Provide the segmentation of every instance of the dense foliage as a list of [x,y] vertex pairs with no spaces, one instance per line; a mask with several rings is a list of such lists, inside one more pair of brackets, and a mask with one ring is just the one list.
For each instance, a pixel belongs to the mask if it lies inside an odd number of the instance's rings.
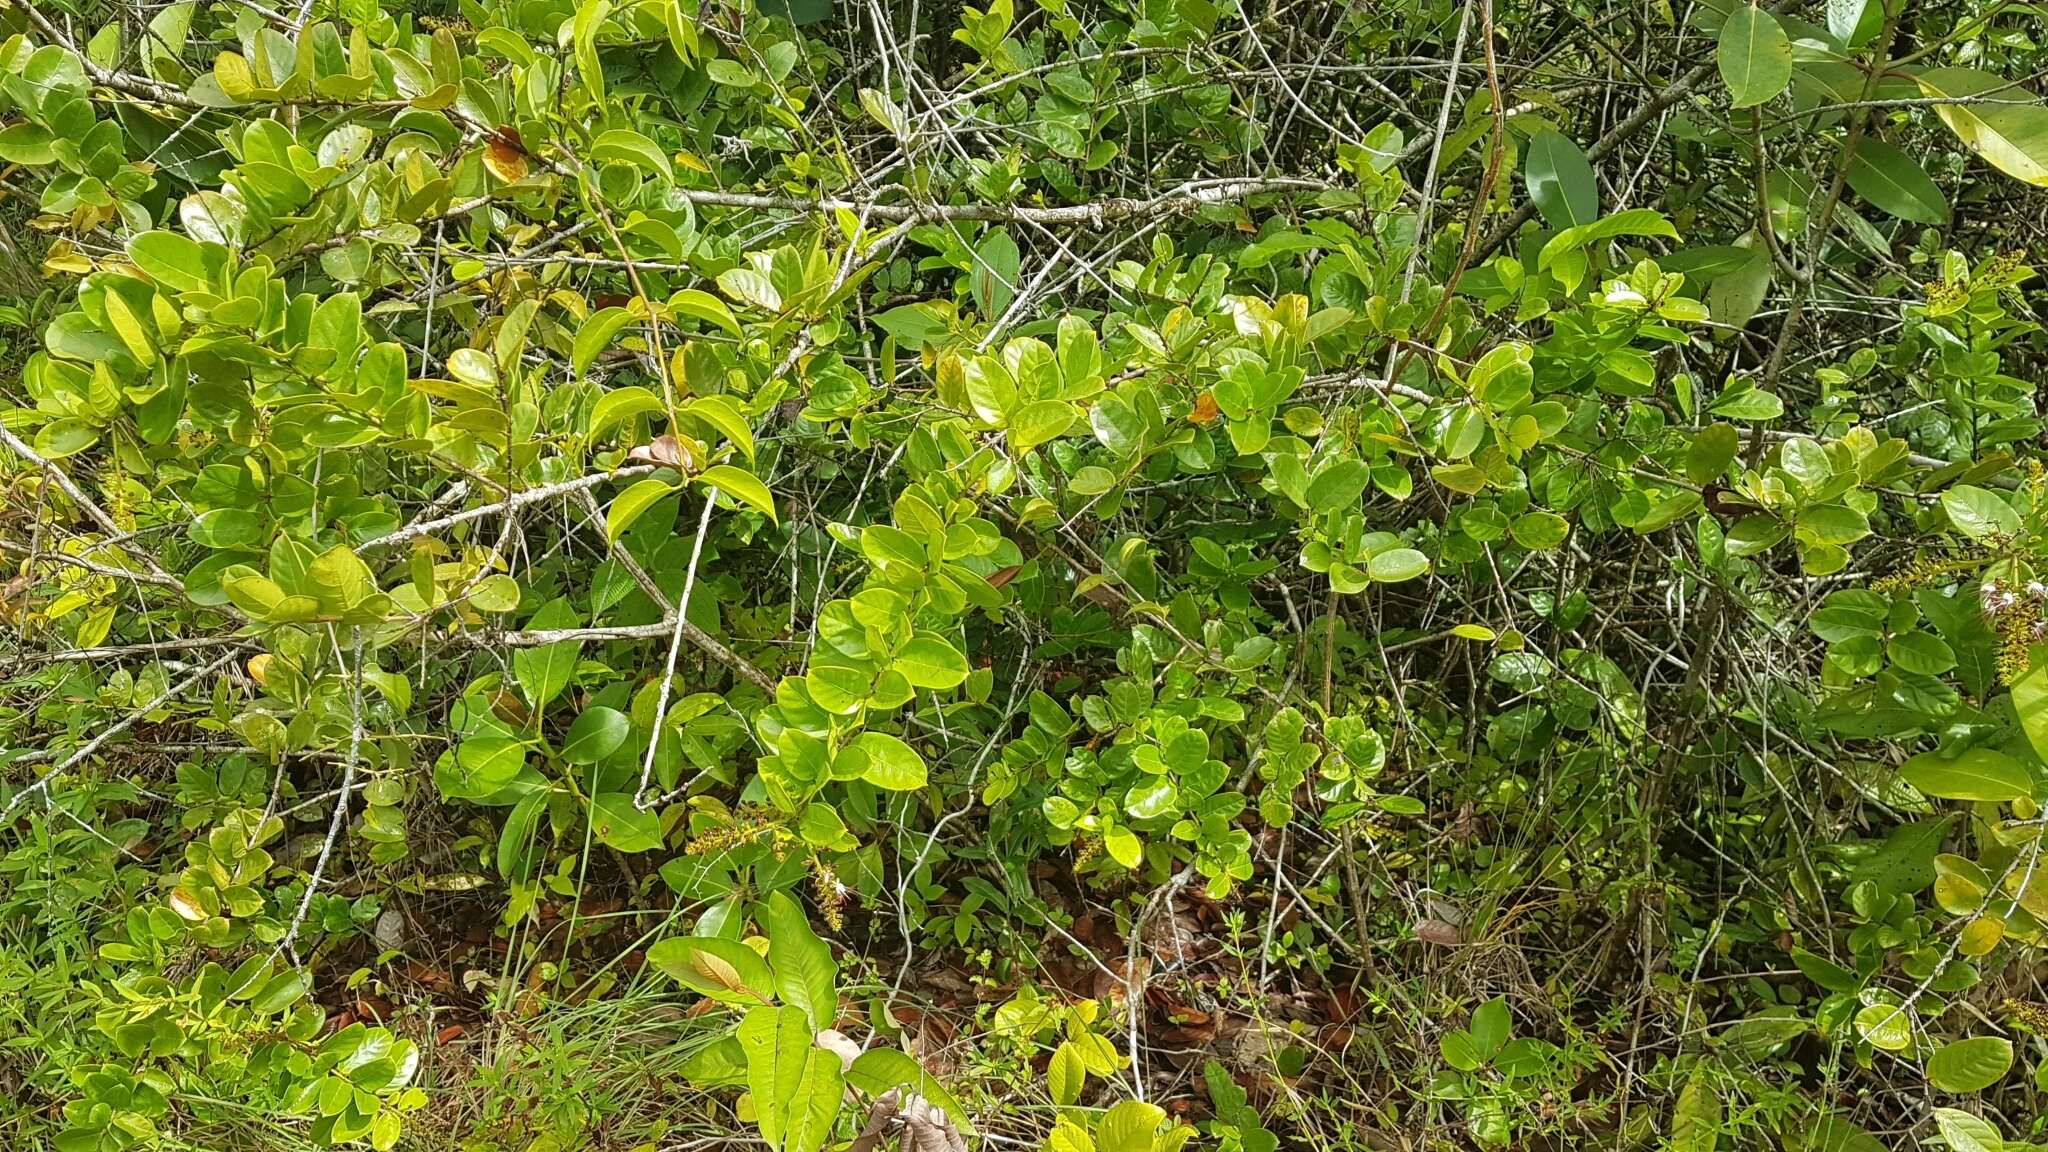
[[2001,0],[1650,3],[1258,0],[840,0],[10,1],[0,14],[0,1053],[0,1138],[16,1148],[535,1150],[743,1147],[1154,1149],[1635,1148],[1997,1152],[2047,1138],[2048,516],[2034,248],[2048,235],[2048,119],[2037,8]]

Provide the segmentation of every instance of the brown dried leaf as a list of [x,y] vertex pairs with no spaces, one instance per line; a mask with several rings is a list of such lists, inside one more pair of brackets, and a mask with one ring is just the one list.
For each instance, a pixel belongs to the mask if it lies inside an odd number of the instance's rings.
[[1197,399],[1193,409],[1188,418],[1190,422],[1199,426],[1204,426],[1216,420],[1221,412],[1219,406],[1212,393],[1204,392]]
[[497,178],[507,183],[513,183],[525,178],[529,171],[527,156],[516,132],[508,127],[499,129],[486,143],[483,158],[484,166]]
[[913,1095],[904,1100],[901,1113],[905,1129],[901,1145],[903,1152],[968,1152],[964,1136],[958,1131],[950,1117],[939,1107]]
[[696,471],[694,456],[673,433],[659,436],[649,444],[637,446],[629,451],[628,458],[635,462],[676,468],[686,472]]
[[1414,931],[1418,939],[1430,944],[1442,946],[1456,946],[1464,943],[1462,933],[1458,926],[1447,921],[1433,918],[1426,918],[1415,922]]
[[451,872],[432,875],[420,880],[422,891],[439,892],[456,892],[471,891],[482,887],[491,882],[488,878],[477,873],[463,872]]
[[815,1042],[818,1047],[830,1052],[839,1057],[843,1071],[850,1070],[854,1062],[862,1052],[861,1046],[836,1029],[827,1029],[816,1033]]
[[1202,942],[1192,917],[1178,912],[1171,912],[1154,917],[1146,923],[1143,934],[1143,944],[1155,963],[1165,967],[1187,963],[1202,951]]
[[529,713],[526,707],[515,694],[508,690],[501,689],[492,696],[491,707],[494,714],[497,718],[516,727],[524,727],[529,717]]

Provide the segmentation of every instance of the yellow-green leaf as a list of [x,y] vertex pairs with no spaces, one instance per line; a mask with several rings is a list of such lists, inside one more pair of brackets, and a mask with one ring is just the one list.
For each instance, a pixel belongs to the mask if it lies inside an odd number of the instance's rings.
[[695,476],[696,480],[732,497],[768,516],[771,521],[779,522],[772,494],[766,484],[751,473],[732,465],[714,465]]
[[613,500],[607,512],[606,522],[607,540],[614,544],[654,503],[675,490],[675,486],[666,480],[650,477],[639,480]]

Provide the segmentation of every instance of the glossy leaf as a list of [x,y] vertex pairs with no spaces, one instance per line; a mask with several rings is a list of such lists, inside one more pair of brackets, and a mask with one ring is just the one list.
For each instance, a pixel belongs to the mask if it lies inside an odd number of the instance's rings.
[[1926,1067],[1928,1082],[1939,1091],[1963,1094],[1985,1091],[2002,1079],[2014,1062],[2014,1047],[2005,1037],[1980,1036],[1955,1041],[1942,1045],[1928,1058]]

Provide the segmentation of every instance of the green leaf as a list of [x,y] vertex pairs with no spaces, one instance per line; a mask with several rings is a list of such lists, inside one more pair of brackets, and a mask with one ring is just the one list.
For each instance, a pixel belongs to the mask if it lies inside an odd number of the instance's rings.
[[1810,438],[1798,437],[1784,443],[1780,449],[1780,462],[1785,471],[1807,491],[1816,491],[1823,487],[1834,471],[1825,449]]
[[768,276],[753,268],[740,267],[731,269],[719,274],[716,281],[721,290],[733,299],[769,312],[779,312],[783,305],[783,296]]
[[1475,465],[1466,463],[1451,465],[1436,465],[1431,468],[1431,475],[1439,483],[1453,491],[1468,495],[1476,494],[1487,486],[1488,480],[1486,472]]
[[1069,390],[1068,395],[1074,394],[1072,390],[1098,380],[1102,374],[1100,344],[1093,325],[1080,317],[1069,314],[1061,318],[1057,329],[1056,356],[1063,385]]
[[53,164],[58,159],[55,147],[56,137],[47,129],[37,124],[18,122],[0,130],[0,159],[8,163],[35,167]]
[[919,303],[901,305],[874,315],[873,322],[891,336],[904,348],[915,351],[928,346],[942,343],[950,328],[955,313],[950,302],[925,301]]
[[1510,528],[1511,535],[1522,547],[1532,550],[1547,550],[1560,546],[1570,533],[1570,524],[1565,518],[1554,513],[1540,510],[1526,513],[1516,518]]
[[1544,130],[1532,137],[1526,146],[1525,175],[1529,196],[1551,227],[1560,229],[1592,223],[1598,216],[1598,190],[1595,174],[1585,154],[1575,143],[1556,131]]
[[1774,393],[1751,387],[1746,387],[1722,393],[1708,408],[1712,414],[1738,420],[1753,422],[1767,421],[1783,415],[1784,407],[1782,399]]
[[544,791],[536,791],[521,799],[509,813],[500,833],[496,857],[497,868],[501,877],[509,881],[523,880],[531,869],[530,844],[538,829],[540,818],[545,810],[549,795]]
[[1489,1060],[1507,1044],[1512,1032],[1512,1016],[1504,998],[1495,997],[1479,1005],[1472,1013],[1468,1029],[1477,1050],[1483,1059]]
[[2030,669],[2011,685],[2011,702],[2029,742],[2038,757],[2048,763],[2048,661],[2038,651],[2030,653]]
[[336,545],[316,558],[307,569],[308,585],[326,614],[338,617],[360,604],[378,591],[374,574],[353,550],[344,545]]
[[1748,248],[1735,248],[1743,254],[1742,262],[1732,269],[1714,278],[1708,289],[1707,300],[1711,318],[1720,323],[1735,327],[1747,325],[1760,308],[1770,289],[1774,266],[1763,243],[1759,242]]
[[1126,1100],[1112,1105],[1096,1123],[1096,1140],[1098,1152],[1152,1152],[1153,1136],[1167,1115],[1161,1107],[1142,1101]]
[[607,511],[606,520],[607,542],[615,544],[650,507],[676,490],[675,485],[668,481],[657,477],[647,477],[637,481],[613,500]]
[[62,418],[51,422],[38,430],[33,447],[45,459],[62,459],[87,449],[98,441],[101,431],[90,421],[79,418]]
[[768,962],[743,942],[713,937],[686,936],[665,938],[647,948],[647,961],[679,983],[702,994],[725,1003],[756,1005],[768,1003],[775,997],[776,978]]
[[837,967],[829,946],[813,932],[803,911],[789,893],[776,891],[757,907],[756,916],[767,934],[769,945],[767,960],[773,971],[773,986],[782,1001],[804,1012],[813,1033],[834,1027],[838,1017]]
[[1786,1132],[1786,1152],[1890,1152],[1889,1146],[1858,1125],[1838,1115],[1825,1115],[1817,1118],[1809,1129],[1801,1133]]
[[605,83],[596,45],[596,35],[613,8],[609,0],[583,0],[576,7],[570,29],[570,40],[580,79],[594,101],[601,105],[605,98]]
[[561,747],[561,758],[571,765],[590,765],[602,760],[620,747],[630,734],[631,722],[627,716],[614,708],[599,706],[586,709],[572,724]]
[[1011,302],[1020,283],[1021,253],[1015,240],[1003,229],[999,227],[990,231],[982,240],[974,252],[974,264],[969,277],[970,294],[975,303],[977,311],[984,320],[993,321],[1001,317]]
[[744,1088],[746,1084],[747,1059],[745,1051],[735,1034],[727,1034],[700,1049],[682,1062],[678,1069],[691,1086],[704,1089]]
[[1396,548],[1371,556],[1366,569],[1372,580],[1382,583],[1395,583],[1414,579],[1423,575],[1429,570],[1429,561],[1422,552],[1410,548]]
[[806,843],[814,847],[832,850],[841,850],[852,842],[843,820],[830,805],[812,802],[805,806],[798,830]]
[[1933,1113],[1937,1128],[1949,1152],[2003,1152],[2009,1146],[1995,1127],[1977,1116],[1952,1108],[1935,1108]]
[[150,231],[137,234],[127,242],[126,251],[131,261],[159,284],[176,292],[205,291],[211,287],[211,280],[202,248],[198,243],[182,234],[166,231]]
[[[521,649],[513,654],[513,664],[515,677],[532,709],[537,713],[567,686],[575,671],[580,645],[575,641],[560,641],[539,647]],[[575,628],[581,622],[566,598],[556,598],[534,613],[527,626],[530,631]]]
[[1539,256],[1539,270],[1548,268],[1563,253],[1576,250],[1590,243],[1628,236],[1678,238],[1677,230],[1664,215],[1652,209],[1628,209],[1585,225],[1578,225],[1564,229],[1546,243]]
[[1703,1062],[1697,1066],[1681,1090],[1673,1111],[1667,1152],[1714,1152],[1718,1142],[1723,1111],[1719,1095],[1708,1081],[1707,1063]]
[[187,527],[187,535],[196,543],[211,549],[256,548],[264,543],[267,535],[267,526],[259,513],[245,508],[219,508],[202,512],[191,520]]
[[824,1144],[840,1105],[842,1079],[838,1057],[815,1046],[806,1013],[798,1007],[762,1005],[749,1009],[739,1025],[738,1038],[747,1055],[749,1087],[760,1133],[770,1152],[816,1152]]
[[903,740],[890,734],[870,731],[862,733],[848,745],[866,758],[862,777],[878,787],[892,791],[909,791],[923,788],[927,781],[927,769],[923,758]]
[[134,364],[124,345],[118,337],[97,327],[83,311],[70,311],[58,315],[45,326],[43,336],[45,346],[54,357],[88,363],[107,361],[116,364]]
[[1700,430],[1694,437],[1688,449],[1685,466],[1687,477],[1697,484],[1706,484],[1720,480],[1735,457],[1741,442],[1740,434],[1732,424],[1715,423]]
[[751,461],[756,451],[752,427],[745,415],[731,398],[721,395],[695,398],[687,404],[684,410],[687,415],[710,424]]
[[1013,451],[1022,454],[1041,444],[1049,442],[1064,434],[1075,420],[1075,407],[1068,402],[1055,400],[1041,400],[1024,405],[1008,418],[1008,438]]
[[1125,799],[1125,811],[1134,819],[1149,820],[1177,811],[1180,807],[1178,791],[1170,778],[1162,777],[1153,777],[1131,789]]
[[1117,393],[1105,393],[1097,397],[1089,412],[1090,425],[1100,443],[1112,453],[1119,456],[1127,455],[1136,449],[1145,437],[1145,424],[1143,418],[1134,410],[1126,399]]
[[2031,797],[2034,791],[2034,780],[2028,769],[2016,759],[1990,748],[1974,748],[1948,759],[1932,752],[1915,755],[1900,767],[1900,776],[1924,794],[1945,799],[1976,801],[2008,801]]
[[1885,6],[1881,0],[1827,0],[1827,26],[1830,33],[1848,48],[1862,47],[1881,31]]
[[1860,988],[1862,981],[1853,971],[1807,950],[1795,947],[1791,953],[1795,966],[1819,987],[1830,992],[1854,992]]
[[934,632],[919,631],[897,652],[891,668],[902,675],[914,688],[949,689],[956,687],[966,679],[969,670],[965,657],[946,639]]
[[1979,1036],[1944,1044],[1929,1057],[1926,1067],[1927,1080],[1935,1089],[1951,1093],[1975,1093],[1990,1088],[2006,1075],[2014,1062],[2014,1047],[2007,1038],[1992,1036]]
[[1949,206],[1941,190],[1918,163],[1898,148],[1881,140],[1866,138],[1859,143],[1847,173],[1847,183],[1861,196],[1882,210],[1906,220],[1931,224],[1945,224],[1949,218]]
[[846,1082],[872,1099],[892,1088],[905,1087],[944,1110],[961,1133],[971,1138],[977,1134],[971,1118],[941,1081],[927,1072],[913,1057],[898,1049],[875,1047],[861,1054],[846,1073]]
[[1812,505],[1800,512],[1797,527],[1801,538],[1824,544],[1843,545],[1857,541],[1869,535],[1871,531],[1868,518],[1861,512],[1840,504]]
[[634,312],[622,307],[606,307],[592,314],[580,325],[572,343],[571,363],[575,375],[580,378],[586,374],[599,355],[606,349],[623,329],[635,320]]
[[443,791],[458,798],[479,799],[489,797],[513,781],[525,764],[526,744],[520,740],[499,736],[476,736],[463,741],[456,751],[454,757],[456,771],[444,779],[437,775],[437,784],[443,785]]
[[1951,522],[1964,534],[1976,539],[2018,534],[2021,524],[2019,514],[2002,496],[1986,489],[1970,485],[1957,485],[1942,492],[1941,503]]
[[1370,477],[1370,471],[1365,464],[1355,458],[1341,457],[1326,464],[1310,479],[1307,490],[1308,505],[1311,510],[1320,513],[1329,513],[1357,504]]
[[721,300],[709,293],[696,289],[684,289],[674,294],[667,303],[669,308],[680,314],[710,323],[737,339],[744,336],[743,330],[727,305]]
[[1921,675],[1933,676],[1946,672],[1956,666],[1955,654],[1946,642],[1929,633],[1915,630],[1894,635],[1886,644],[1887,654],[1894,664],[1907,671]]
[[1464,1029],[1452,1029],[1439,1036],[1439,1049],[1447,1064],[1460,1071],[1473,1072],[1484,1066],[1486,1059],[1481,1053],[1472,1034]]
[[1106,468],[1090,465],[1077,470],[1070,480],[1069,487],[1076,494],[1084,496],[1095,496],[1109,491],[1117,485],[1117,476]]
[[629,386],[605,392],[592,407],[587,434],[592,441],[596,440],[613,427],[636,416],[665,411],[664,401],[648,389],[638,386]]
[[908,120],[903,111],[890,100],[887,95],[875,89],[866,87],[859,89],[858,98],[861,106],[875,122],[899,139],[907,139],[910,134]]
[[488,392],[495,391],[500,379],[496,363],[488,353],[476,348],[463,347],[457,349],[448,356],[447,365],[451,375],[458,381]]
[[1936,876],[1934,861],[1951,820],[1936,818],[1899,825],[1890,831],[1876,853],[1859,863],[1851,874],[1851,883],[1869,882],[1881,893],[1895,895],[1917,892],[1931,884]]
[[1055,1051],[1049,1062],[1046,1073],[1048,1090],[1055,1105],[1063,1107],[1074,1104],[1085,1086],[1086,1068],[1071,1040],[1062,1043]]
[[1792,45],[1783,28],[1771,13],[1754,4],[1738,1],[1723,25],[1718,41],[1717,62],[1720,73],[1730,92],[1732,107],[1745,108],[1763,104],[1783,92],[1790,82],[1793,62]]
[[471,591],[468,599],[470,604],[480,611],[496,613],[514,611],[520,603],[521,593],[518,583],[510,576],[500,573],[494,573],[484,578]]
[[707,74],[712,81],[722,85],[745,88],[753,87],[756,75],[738,61],[727,58],[720,58],[707,62]]
[[1903,1007],[1887,1004],[1871,1004],[1861,1009],[1854,1018],[1858,1034],[1879,1049],[1895,1052],[1906,1050],[1912,1043],[1911,1014]]
[[260,621],[269,620],[288,596],[283,589],[273,581],[245,565],[234,565],[222,572],[220,586],[235,606],[253,619]]
[[648,138],[633,129],[615,128],[600,133],[590,144],[588,154],[592,159],[625,163],[659,176],[665,181],[673,181],[673,170],[667,156]]
[[1143,859],[1143,844],[1141,839],[1129,829],[1119,825],[1104,829],[1103,841],[1106,852],[1118,863],[1127,869],[1136,869]]
[[732,465],[719,464],[706,469],[696,476],[695,480],[717,490],[766,515],[772,523],[779,521],[773,496],[766,484],[750,472]]
[[659,813],[652,811],[641,811],[635,806],[633,794],[621,792],[598,793],[592,800],[590,814],[592,830],[597,840],[622,852],[639,852],[653,850],[662,846]]

